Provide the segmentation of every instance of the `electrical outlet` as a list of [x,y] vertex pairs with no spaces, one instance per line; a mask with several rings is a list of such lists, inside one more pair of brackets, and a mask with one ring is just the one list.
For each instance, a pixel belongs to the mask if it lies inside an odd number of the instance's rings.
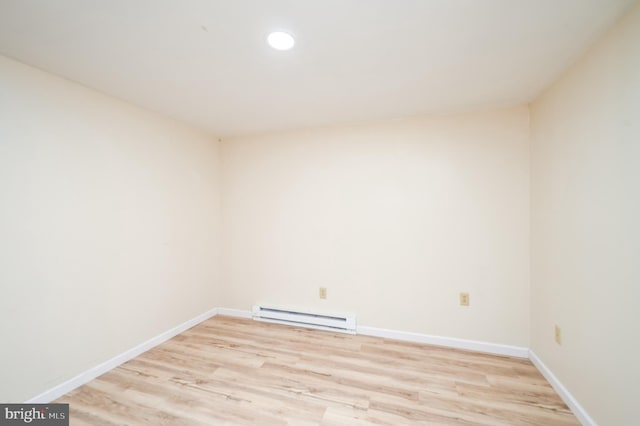
[[555,340],[557,344],[561,345],[562,343],[561,328],[557,325],[555,325]]
[[324,287],[320,287],[319,290],[319,295],[320,299],[326,299],[327,297],[327,289]]
[[470,302],[469,293],[463,292],[461,292],[460,295],[460,305],[463,306],[469,306]]

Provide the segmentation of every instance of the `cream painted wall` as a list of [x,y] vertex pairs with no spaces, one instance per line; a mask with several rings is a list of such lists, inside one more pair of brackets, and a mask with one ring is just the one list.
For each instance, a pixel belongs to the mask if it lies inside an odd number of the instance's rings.
[[[635,359],[640,339],[635,301],[640,295],[640,239],[638,190],[640,155],[640,12],[638,6],[532,106],[531,127],[527,107],[426,118],[419,118],[238,138],[218,143],[212,138],[184,125],[0,56],[0,401],[23,401],[215,306],[248,309],[256,301],[357,313],[361,324],[429,334],[530,347],[600,424],[630,424],[639,395],[640,368]],[[553,343],[553,324],[563,327],[563,346]],[[471,307],[458,306],[458,292],[471,292]],[[318,287],[328,287],[328,300],[318,300]]]
[[[637,405],[640,400],[640,364],[637,359],[640,348],[640,203],[640,5],[634,10],[602,39],[549,90],[532,105],[532,238],[531,345],[533,350],[577,399],[599,425],[638,425]],[[563,341],[561,347],[554,342],[554,324],[562,327]]]
[[21,402],[218,305],[219,220],[218,141],[176,122],[0,56],[0,401]]
[[[223,234],[223,277],[225,306],[247,310],[257,301],[334,311],[357,312],[359,324],[528,347],[529,317],[529,119],[527,106],[518,108],[431,118],[421,118],[233,139],[222,142]],[[462,291],[470,292],[471,307],[459,307],[458,294]],[[322,286],[328,287],[328,298],[320,301],[317,290]]]

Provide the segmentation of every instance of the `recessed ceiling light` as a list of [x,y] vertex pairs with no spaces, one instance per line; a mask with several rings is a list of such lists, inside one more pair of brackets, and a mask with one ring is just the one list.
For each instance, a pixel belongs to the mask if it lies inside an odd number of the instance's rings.
[[293,37],[291,34],[284,32],[272,32],[268,35],[267,40],[271,47],[278,50],[289,50],[294,46],[295,42]]

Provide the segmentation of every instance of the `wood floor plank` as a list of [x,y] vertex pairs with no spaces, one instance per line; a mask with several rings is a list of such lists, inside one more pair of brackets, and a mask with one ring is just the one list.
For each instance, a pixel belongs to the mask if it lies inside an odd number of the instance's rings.
[[578,421],[533,365],[527,360],[365,336],[358,336],[318,331],[221,316],[210,319],[88,383],[56,401],[70,404],[71,425],[218,425],[331,426],[364,425],[578,425]]

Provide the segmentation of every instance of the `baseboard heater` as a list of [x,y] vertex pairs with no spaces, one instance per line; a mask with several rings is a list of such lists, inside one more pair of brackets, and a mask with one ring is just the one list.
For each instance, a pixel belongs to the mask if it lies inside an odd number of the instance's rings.
[[262,305],[254,305],[252,311],[252,316],[254,320],[305,327],[308,328],[332,331],[352,334],[356,334],[356,317],[352,314],[326,314],[304,310],[295,310]]

